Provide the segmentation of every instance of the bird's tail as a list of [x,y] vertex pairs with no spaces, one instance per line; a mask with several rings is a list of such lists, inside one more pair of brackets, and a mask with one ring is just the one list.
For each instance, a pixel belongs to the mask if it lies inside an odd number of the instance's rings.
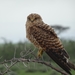
[[46,49],[46,52],[49,56],[50,57],[56,62],[59,66],[69,74],[72,75],[70,71],[71,71],[71,69],[75,70],[75,65],[68,61],[67,63],[66,59],[61,56],[57,53],[52,51],[53,50],[49,50],[47,51]]
[[68,61],[68,64],[71,69],[75,70],[75,66],[72,62]]

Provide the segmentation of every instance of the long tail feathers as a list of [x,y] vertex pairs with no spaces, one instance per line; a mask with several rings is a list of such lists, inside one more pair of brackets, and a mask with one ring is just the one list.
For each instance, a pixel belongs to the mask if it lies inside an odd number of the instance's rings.
[[66,60],[61,57],[63,56],[59,56],[59,54],[55,52],[52,52],[52,50],[49,50],[45,52],[58,64],[58,65],[69,74],[72,75],[70,71],[72,70],[70,69],[74,69],[75,71],[75,64],[74,66],[71,62],[67,61],[69,62],[64,61]]
[[75,65],[69,61],[68,64],[71,69],[75,70]]

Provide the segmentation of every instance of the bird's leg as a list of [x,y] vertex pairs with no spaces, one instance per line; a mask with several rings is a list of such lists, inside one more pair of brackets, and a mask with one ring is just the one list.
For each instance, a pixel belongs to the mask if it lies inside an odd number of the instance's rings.
[[41,57],[43,53],[43,49],[39,49],[38,52],[38,58],[40,58]]

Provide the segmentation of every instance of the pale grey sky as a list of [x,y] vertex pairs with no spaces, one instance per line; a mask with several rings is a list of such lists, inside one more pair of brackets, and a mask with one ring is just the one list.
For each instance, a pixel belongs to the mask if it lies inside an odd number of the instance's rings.
[[[52,24],[50,25],[55,24],[59,24],[60,26],[60,24],[64,26],[68,26],[71,27],[70,31],[68,31],[62,35],[60,36],[65,37],[69,37],[67,38],[71,37],[69,38],[73,37],[74,39],[75,35],[75,31],[74,33],[75,29],[75,0],[0,0],[0,38],[2,37],[6,37],[5,38],[9,40],[7,41],[12,41],[17,42],[17,41],[26,39],[25,26],[26,19],[29,14],[32,13],[37,13],[41,15],[45,23],[50,24],[48,25]],[[2,39],[0,39],[0,41],[1,43]]]

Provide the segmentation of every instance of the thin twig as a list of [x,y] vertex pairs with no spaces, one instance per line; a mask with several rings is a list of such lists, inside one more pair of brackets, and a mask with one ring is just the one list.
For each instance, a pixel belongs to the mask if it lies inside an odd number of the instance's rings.
[[8,73],[9,69],[18,62],[16,61],[5,70],[7,71],[3,71],[5,72],[0,74],[0,75],[4,75],[4,74]]
[[[40,63],[52,68],[53,69],[60,73],[64,75],[69,75],[67,73],[63,72],[60,70],[54,67],[48,62],[38,60],[34,59],[33,60],[29,59],[21,58],[14,58],[16,59],[12,59],[12,62],[15,62],[9,67],[8,68],[3,74],[0,75],[3,75],[8,72],[8,71],[12,66],[18,62],[31,62]],[[2,62],[2,64],[5,63],[7,63],[11,61],[11,60],[6,60],[6,62]]]

